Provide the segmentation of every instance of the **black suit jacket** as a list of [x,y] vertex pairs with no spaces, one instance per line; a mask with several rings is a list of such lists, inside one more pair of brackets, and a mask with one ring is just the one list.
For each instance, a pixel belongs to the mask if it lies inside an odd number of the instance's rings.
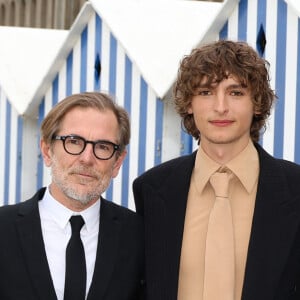
[[[1,239],[0,252],[0,300],[57,300],[49,269],[44,246],[38,207],[38,202],[43,196],[45,189],[41,189],[31,199],[19,204],[0,207],[0,235]],[[87,300],[125,300],[142,299],[143,282],[144,248],[141,218],[131,211],[101,198],[100,223],[100,229],[94,274]]]
[[[283,160],[275,159],[264,151],[260,146],[255,145],[259,154],[260,170],[257,193],[247,258],[244,282],[242,293],[242,300],[276,300],[300,299],[300,175],[300,166]],[[194,167],[196,152],[191,155],[178,158],[162,164],[146,172],[134,181],[133,186],[137,212],[144,216],[146,259],[146,279],[148,300],[177,300],[178,279],[180,258],[186,205],[192,171]]]

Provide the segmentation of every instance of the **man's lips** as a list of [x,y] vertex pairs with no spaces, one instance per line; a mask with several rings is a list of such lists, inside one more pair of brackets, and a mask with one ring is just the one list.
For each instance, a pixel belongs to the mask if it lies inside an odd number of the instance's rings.
[[212,120],[210,121],[209,121],[212,125],[220,127],[225,127],[230,125],[235,122],[231,120]]
[[77,175],[85,177],[95,177],[93,175],[81,173],[78,173]]
[[73,172],[72,174],[81,178],[90,179],[94,179],[97,177],[93,174],[83,173],[77,172]]

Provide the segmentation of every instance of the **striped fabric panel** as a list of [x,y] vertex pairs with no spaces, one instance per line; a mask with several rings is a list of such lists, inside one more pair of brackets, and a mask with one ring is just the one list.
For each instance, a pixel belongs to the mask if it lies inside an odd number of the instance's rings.
[[1,88],[0,90],[0,166],[1,164],[0,173],[0,205],[13,204],[21,201],[22,197],[21,193],[22,191],[22,153],[23,119],[17,112]]
[[278,158],[284,158],[300,164],[299,141],[299,130],[300,119],[299,108],[300,104],[299,85],[297,81],[299,80],[299,68],[298,63],[300,50],[299,49],[299,18],[293,10],[287,4],[284,0],[241,0],[218,35],[220,39],[245,40],[259,51],[259,47],[257,40],[260,30],[264,30],[266,37],[266,47],[263,55],[270,63],[270,69],[271,85],[278,97],[272,115],[269,120],[267,130],[262,137],[261,143],[268,152]]
[[[127,55],[123,47],[115,37],[106,24],[99,16],[95,14],[82,32],[81,37],[67,57],[63,69],[57,75],[40,106],[39,115],[39,120],[42,120],[48,111],[45,106],[50,108],[63,98],[63,94],[68,95],[82,91],[97,90],[110,93],[130,114],[132,134],[127,156],[118,176],[112,181],[110,186],[103,196],[121,205],[134,209],[131,187],[134,178],[149,168],[161,162],[161,155],[162,149],[157,146],[162,145],[164,104],[155,94],[143,77],[139,69]],[[39,161],[38,174],[38,187],[49,184],[50,176],[44,166]],[[97,77],[96,68],[101,64],[101,75]]]

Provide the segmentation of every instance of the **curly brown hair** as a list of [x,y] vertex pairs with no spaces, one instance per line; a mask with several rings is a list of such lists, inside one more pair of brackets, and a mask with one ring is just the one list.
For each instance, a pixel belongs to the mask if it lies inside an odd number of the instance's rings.
[[261,128],[266,129],[266,121],[270,114],[272,106],[276,98],[275,92],[270,88],[269,67],[269,63],[264,59],[260,57],[256,51],[245,42],[237,42],[225,40],[220,40],[192,50],[191,54],[184,57],[180,65],[178,72],[177,80],[174,87],[174,97],[175,107],[182,119],[182,124],[188,133],[200,141],[200,133],[196,126],[193,114],[187,113],[191,104],[192,98],[203,79],[205,78],[208,85],[214,82],[219,82],[231,75],[238,79],[242,85],[249,87],[251,94],[254,107],[254,112],[250,132],[251,139],[255,142],[259,140]]

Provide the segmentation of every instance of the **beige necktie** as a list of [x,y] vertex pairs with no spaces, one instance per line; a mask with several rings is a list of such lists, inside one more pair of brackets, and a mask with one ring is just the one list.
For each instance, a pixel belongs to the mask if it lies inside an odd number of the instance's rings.
[[228,189],[229,181],[232,175],[225,173],[216,172],[210,177],[210,182],[215,192],[215,203],[210,213],[207,233],[205,259],[205,268],[203,300],[234,300],[234,277],[235,267],[234,258],[234,242],[232,218],[231,209],[228,197]]

